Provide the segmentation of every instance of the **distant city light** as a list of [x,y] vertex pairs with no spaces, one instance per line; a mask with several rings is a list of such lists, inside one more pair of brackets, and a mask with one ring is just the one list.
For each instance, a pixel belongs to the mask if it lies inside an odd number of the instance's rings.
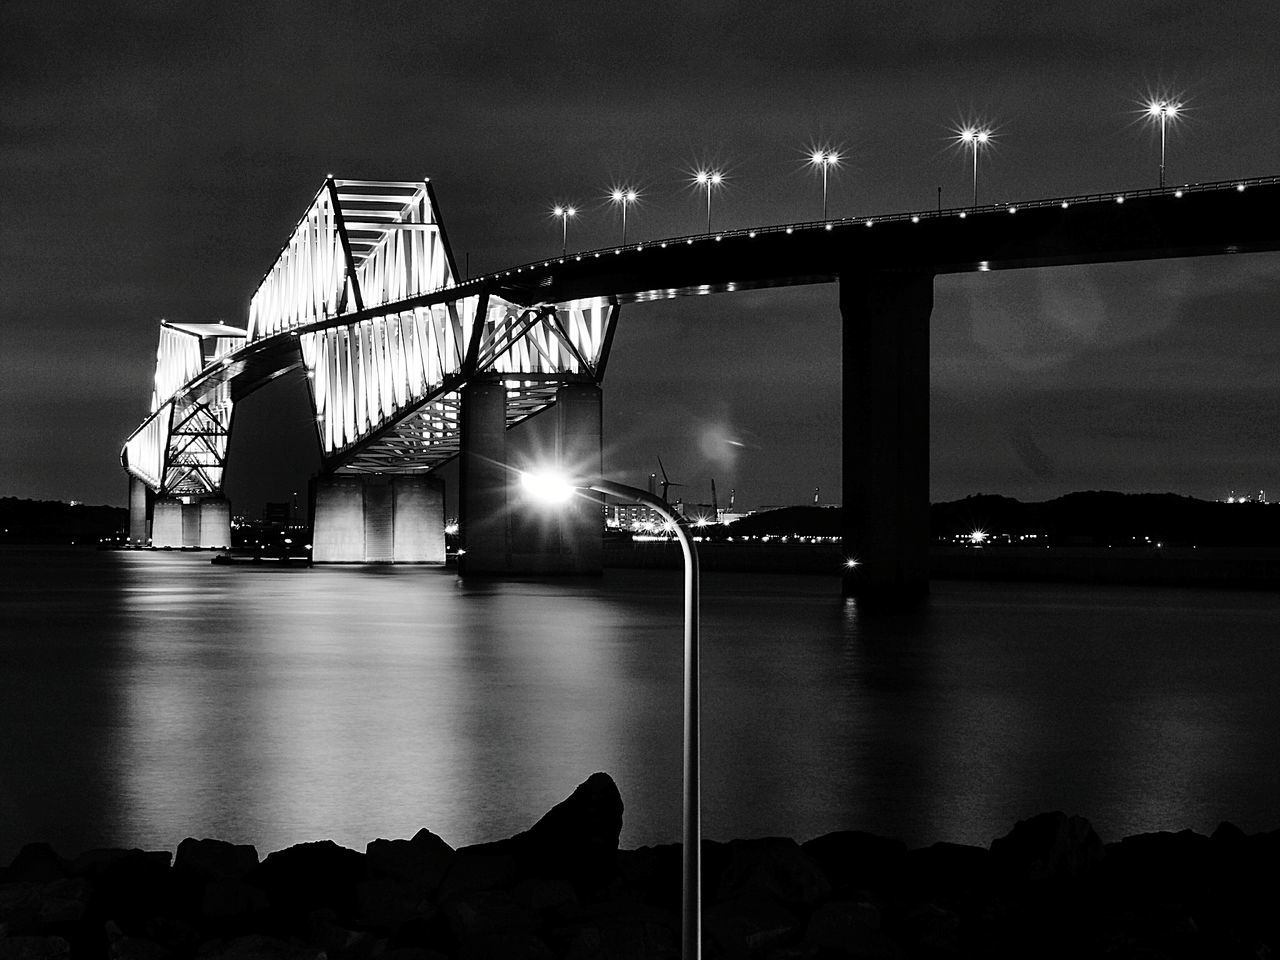
[[981,529],[974,529],[968,536],[969,542],[974,545],[981,545],[986,542],[989,536],[987,532]]

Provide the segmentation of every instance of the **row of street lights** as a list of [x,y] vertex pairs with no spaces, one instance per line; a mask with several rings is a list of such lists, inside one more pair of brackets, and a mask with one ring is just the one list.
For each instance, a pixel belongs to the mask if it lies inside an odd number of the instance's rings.
[[[990,125],[966,124],[955,131],[954,142],[971,154],[972,186],[972,206],[978,206],[978,158],[980,151],[990,146],[996,135]],[[1167,125],[1181,114],[1182,104],[1168,99],[1148,101],[1145,106],[1145,117],[1160,123],[1160,146],[1159,186],[1165,188]],[[842,157],[836,150],[824,147],[812,150],[808,157],[808,165],[821,172],[822,192],[822,220],[828,220],[828,176],[830,169],[840,167]],[[691,183],[706,193],[706,233],[711,234],[713,188],[721,187],[727,175],[720,169],[700,168],[692,175]],[[609,194],[609,201],[621,209],[621,244],[626,245],[628,207],[636,203],[640,195],[634,187],[614,187]],[[567,222],[579,213],[574,206],[556,205],[552,214],[562,222],[562,256],[567,255]]]

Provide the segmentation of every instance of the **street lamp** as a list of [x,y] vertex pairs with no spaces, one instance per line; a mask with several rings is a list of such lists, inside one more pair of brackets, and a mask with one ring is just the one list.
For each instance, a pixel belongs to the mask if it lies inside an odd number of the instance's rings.
[[822,149],[812,151],[809,159],[811,166],[821,167],[822,178],[823,212],[822,219],[826,221],[828,208],[827,202],[828,192],[828,168],[838,165],[840,157],[835,151]]
[[701,169],[696,172],[694,179],[695,183],[706,188],[707,206],[707,234],[711,234],[711,206],[712,188],[720,186],[724,178],[722,171]]
[[557,205],[552,212],[554,216],[561,219],[563,227],[562,232],[562,257],[567,254],[567,224],[569,219],[575,216],[577,212],[575,208],[571,206],[563,206]]
[[972,158],[973,207],[976,208],[978,195],[977,188],[978,155],[979,149],[988,145],[992,137],[992,131],[988,128],[969,125],[961,129],[957,135],[957,141],[969,148]]
[[1152,119],[1158,118],[1160,129],[1160,152],[1159,185],[1162,189],[1165,185],[1166,153],[1166,124],[1177,117],[1182,104],[1164,100],[1156,100],[1148,102],[1146,112],[1148,117]]
[[611,202],[621,206],[622,232],[622,245],[626,246],[627,207],[638,200],[638,192],[632,188],[623,189],[614,187],[610,195]]
[[639,488],[603,479],[570,479],[550,473],[521,472],[521,484],[534,498],[551,503],[565,503],[579,489],[587,489],[649,507],[663,517],[674,530],[682,548],[684,562],[683,802],[682,806],[683,848],[682,913],[682,960],[701,960],[700,801],[699,693],[698,689],[699,563],[687,520],[661,498]]

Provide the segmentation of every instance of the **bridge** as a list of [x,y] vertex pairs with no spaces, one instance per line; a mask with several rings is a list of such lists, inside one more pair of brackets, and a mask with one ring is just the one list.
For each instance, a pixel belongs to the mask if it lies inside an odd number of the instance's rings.
[[1023,202],[777,225],[634,243],[540,260],[470,279],[460,279],[430,181],[325,181],[251,298],[246,325],[162,323],[150,414],[126,441],[120,458],[131,479],[131,538],[158,546],[221,546],[229,542],[229,510],[221,489],[235,405],[252,391],[293,370],[306,371],[323,465],[313,491],[314,557],[318,562],[443,561],[443,491],[434,471],[458,457],[463,574],[591,572],[600,570],[600,515],[580,502],[552,524],[525,524],[511,508],[506,430],[544,410],[554,413],[557,456],[563,468],[585,476],[601,473],[601,385],[622,306],[658,299],[798,284],[839,283],[843,329],[845,554],[860,561],[844,573],[846,594],[905,599],[926,590],[928,529],[928,327],[935,275],[950,273],[1280,250],[1280,176]]

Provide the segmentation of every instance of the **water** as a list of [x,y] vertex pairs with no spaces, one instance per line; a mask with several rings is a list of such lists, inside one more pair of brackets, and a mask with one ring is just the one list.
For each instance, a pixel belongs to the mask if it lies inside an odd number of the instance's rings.
[[[376,836],[403,837],[426,825],[454,845],[499,838],[525,828],[596,769],[613,774],[626,803],[623,846],[678,840],[680,827],[681,581],[678,571],[609,571],[601,580],[460,585],[452,573],[430,568],[231,568],[210,566],[207,555],[5,548],[0,550],[0,864],[28,840],[47,839],[67,855],[100,844],[173,849],[184,836],[214,836],[268,850],[325,837],[359,849]],[[1027,815],[1055,808],[1087,815],[1106,840],[1156,828],[1210,830],[1225,818],[1251,831],[1280,827],[1280,715],[1273,695],[1280,672],[1280,597],[1266,593],[1044,585],[936,583],[927,610],[910,617],[870,620],[836,597],[834,580],[785,575],[703,575],[703,827],[710,838],[788,834],[802,840],[835,829],[864,828],[921,845],[940,839],[985,844]]]

